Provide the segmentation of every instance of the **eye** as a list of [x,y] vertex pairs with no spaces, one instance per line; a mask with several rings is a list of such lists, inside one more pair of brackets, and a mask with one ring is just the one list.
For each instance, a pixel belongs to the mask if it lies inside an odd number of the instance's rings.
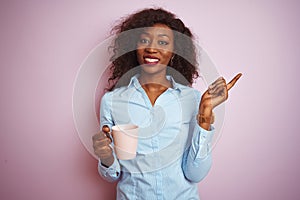
[[143,38],[141,39],[140,39],[139,43],[144,44],[148,44],[150,41],[147,39]]
[[161,40],[157,42],[159,43],[157,44],[162,45],[168,45],[169,43],[165,41]]

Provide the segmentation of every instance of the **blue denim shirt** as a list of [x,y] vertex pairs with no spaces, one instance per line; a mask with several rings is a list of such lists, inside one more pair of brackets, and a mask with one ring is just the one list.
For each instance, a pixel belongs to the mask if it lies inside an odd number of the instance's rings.
[[172,77],[166,76],[172,82],[172,87],[168,89],[158,97],[153,107],[144,89],[140,86],[137,75],[132,77],[128,86],[123,86],[105,94],[102,98],[100,112],[100,121],[101,127],[107,124],[110,128],[114,125],[131,123],[139,126],[139,132],[137,154],[136,158],[132,160],[118,160],[114,152],[115,161],[109,168],[102,166],[99,159],[98,168],[99,174],[106,180],[110,182],[118,181],[117,188],[117,199],[144,200],[178,200],[199,199],[197,183],[201,181],[208,173],[211,166],[211,143],[213,135],[213,127],[209,132],[201,128],[196,121],[201,96],[200,92],[190,87],[176,83]]

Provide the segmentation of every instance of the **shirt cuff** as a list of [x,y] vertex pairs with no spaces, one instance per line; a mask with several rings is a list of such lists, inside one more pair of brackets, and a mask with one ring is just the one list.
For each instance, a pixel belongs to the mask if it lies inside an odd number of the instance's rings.
[[104,166],[101,164],[101,160],[99,158],[98,163],[98,170],[102,177],[103,177],[107,180],[109,180],[113,181],[117,179],[119,175],[120,171],[120,166],[117,159],[115,158],[117,157],[114,157],[114,161],[112,165],[108,167],[108,168]]
[[207,157],[211,152],[212,145],[211,145],[214,134],[214,128],[211,124],[210,129],[211,130],[206,130],[201,127],[197,124],[195,128],[194,135],[193,134],[192,144],[193,154],[194,159],[203,159]]

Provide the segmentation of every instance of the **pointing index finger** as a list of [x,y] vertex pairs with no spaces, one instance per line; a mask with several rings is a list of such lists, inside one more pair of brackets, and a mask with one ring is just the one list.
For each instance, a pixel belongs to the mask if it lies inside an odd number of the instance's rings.
[[237,81],[242,75],[242,73],[240,73],[236,75],[227,85],[227,90],[229,90],[234,86]]

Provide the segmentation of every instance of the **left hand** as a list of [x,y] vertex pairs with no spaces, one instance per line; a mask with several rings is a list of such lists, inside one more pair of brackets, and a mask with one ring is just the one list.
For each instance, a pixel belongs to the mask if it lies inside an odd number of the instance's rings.
[[[199,114],[200,114],[206,118],[210,118],[212,115],[212,110],[219,105],[228,99],[228,91],[234,86],[237,81],[242,75],[243,74],[239,73],[228,83],[226,83],[225,79],[222,77],[218,78],[215,82],[213,82],[202,96],[201,101],[199,107]],[[202,128],[208,129],[210,123],[204,123],[201,125],[205,126]]]

